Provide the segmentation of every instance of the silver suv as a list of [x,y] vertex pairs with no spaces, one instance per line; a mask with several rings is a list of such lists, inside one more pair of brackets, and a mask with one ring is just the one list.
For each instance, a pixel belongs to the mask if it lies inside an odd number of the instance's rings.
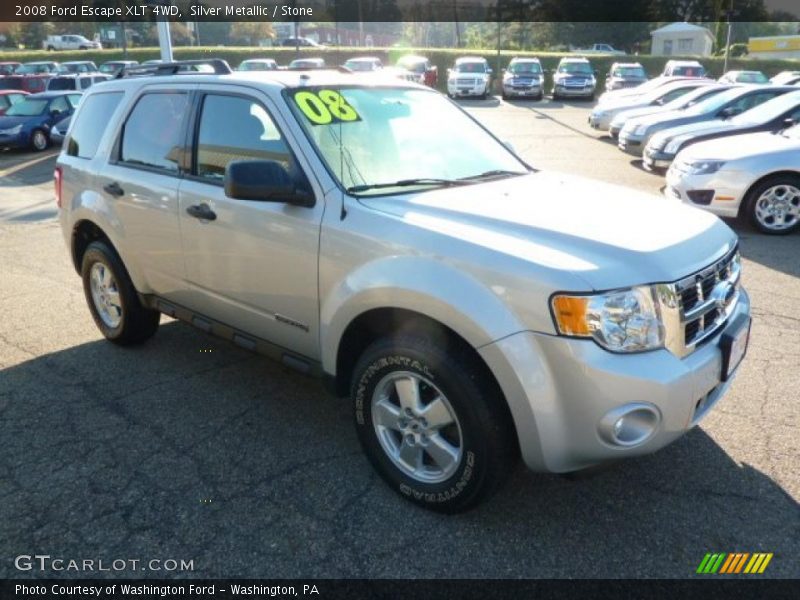
[[656,451],[692,428],[724,394],[746,350],[750,322],[748,297],[741,285],[737,236],[716,217],[673,201],[606,184],[532,169],[447,97],[419,84],[332,71],[232,73],[224,62],[212,62],[213,74],[192,72],[170,64],[141,68],[89,89],[70,128],[55,173],[62,230],[96,324],[107,339],[121,345],[141,343],[157,332],[161,312],[324,379],[333,393],[351,398],[355,427],[367,456],[390,486],[411,501],[442,512],[456,512],[476,504],[499,486],[519,455],[535,471],[565,472]]

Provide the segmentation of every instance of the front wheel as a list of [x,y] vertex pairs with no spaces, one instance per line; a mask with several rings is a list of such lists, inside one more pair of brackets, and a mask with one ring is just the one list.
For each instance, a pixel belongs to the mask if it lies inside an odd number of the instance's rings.
[[800,177],[793,175],[787,174],[771,177],[754,186],[748,193],[744,204],[747,215],[754,226],[763,233],[775,235],[784,235],[796,230],[800,227]]
[[517,450],[514,428],[502,394],[471,355],[462,351],[451,351],[420,337],[386,337],[372,344],[360,358],[354,372],[351,394],[354,404],[356,427],[362,447],[374,467],[391,488],[410,501],[438,512],[455,513],[468,509],[489,496],[501,484],[515,462]]

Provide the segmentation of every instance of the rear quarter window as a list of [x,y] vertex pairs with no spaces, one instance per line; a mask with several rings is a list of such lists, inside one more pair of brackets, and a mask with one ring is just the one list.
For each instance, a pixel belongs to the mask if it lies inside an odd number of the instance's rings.
[[114,92],[91,95],[84,99],[84,104],[73,125],[67,144],[67,155],[76,157],[90,159],[95,156],[101,139],[111,119],[123,96],[123,92]]

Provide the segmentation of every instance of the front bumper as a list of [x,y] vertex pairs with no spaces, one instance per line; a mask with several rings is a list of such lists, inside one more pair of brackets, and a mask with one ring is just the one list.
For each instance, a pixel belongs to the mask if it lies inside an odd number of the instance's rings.
[[0,134],[0,148],[9,149],[15,149],[26,148],[30,143],[30,136],[24,132],[13,135]]
[[618,148],[628,154],[638,157],[642,155],[644,136],[636,135],[624,131],[624,130],[619,133],[618,140]]
[[[686,204],[709,211],[721,217],[734,218],[738,216],[741,204],[746,191],[751,185],[751,177],[741,171],[729,171],[721,170],[716,173],[703,175],[689,175],[678,171],[673,167],[666,173],[666,186],[663,193],[669,198],[678,199]],[[691,193],[705,190],[713,192],[713,196],[709,204],[699,204],[693,201]]]
[[448,83],[448,94],[455,97],[459,97],[482,96],[488,94],[488,84],[482,84],[466,87]]
[[[483,347],[479,351],[503,389],[514,419],[524,462],[532,471],[567,472],[622,458],[650,454],[674,441],[699,422],[727,391],[733,378],[721,382],[722,361],[721,337],[732,329],[741,315],[750,316],[750,301],[742,288],[738,303],[723,329],[694,352],[682,359],[665,350],[628,355],[610,353],[591,341],[527,332],[522,332]],[[655,432],[642,443],[634,446],[616,446],[605,441],[599,432],[600,425],[607,414],[629,404],[648,405],[658,416]]]
[[644,167],[648,169],[667,169],[672,163],[676,155],[662,151],[658,151],[646,145],[642,155]]
[[552,92],[553,96],[568,97],[582,97],[587,98],[595,96],[595,87],[586,86],[581,87],[554,86]]
[[593,113],[589,115],[587,120],[589,125],[594,129],[605,131],[609,130],[611,122],[613,118],[613,114],[602,114],[600,115]]
[[529,86],[515,86],[508,84],[503,84],[503,92],[505,96],[512,97],[522,97],[541,96],[543,92],[541,84],[537,83]]

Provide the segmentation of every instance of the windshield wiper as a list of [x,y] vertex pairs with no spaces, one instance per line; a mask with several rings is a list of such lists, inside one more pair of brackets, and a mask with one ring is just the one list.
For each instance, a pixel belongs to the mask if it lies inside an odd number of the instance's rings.
[[436,178],[415,178],[413,179],[408,179],[391,182],[357,185],[347,188],[347,193],[358,193],[374,189],[397,187],[406,187],[420,185],[426,186],[451,187],[456,186],[469,185],[469,182],[461,180],[442,179]]
[[518,176],[525,175],[525,172],[520,172],[505,170],[490,170],[479,174],[462,178],[458,181],[465,181],[485,179],[500,177],[505,177]]

